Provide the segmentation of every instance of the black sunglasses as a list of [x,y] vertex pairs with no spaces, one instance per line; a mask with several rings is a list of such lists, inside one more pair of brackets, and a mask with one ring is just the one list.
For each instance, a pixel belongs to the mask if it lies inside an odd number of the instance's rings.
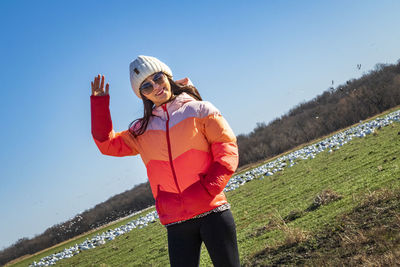
[[164,82],[164,74],[163,72],[159,72],[155,74],[152,80],[152,82],[147,82],[143,83],[141,87],[138,89],[145,95],[147,95],[152,93],[154,89],[153,82],[160,85],[161,84]]

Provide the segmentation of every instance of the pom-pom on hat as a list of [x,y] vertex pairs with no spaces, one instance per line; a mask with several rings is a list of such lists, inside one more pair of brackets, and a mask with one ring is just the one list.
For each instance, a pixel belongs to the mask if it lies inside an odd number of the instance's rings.
[[167,65],[156,58],[155,57],[139,55],[135,60],[131,62],[129,67],[130,73],[130,80],[132,88],[135,94],[140,98],[142,98],[140,94],[139,89],[144,80],[149,76],[153,74],[161,71],[168,75],[172,78],[173,77],[171,69]]

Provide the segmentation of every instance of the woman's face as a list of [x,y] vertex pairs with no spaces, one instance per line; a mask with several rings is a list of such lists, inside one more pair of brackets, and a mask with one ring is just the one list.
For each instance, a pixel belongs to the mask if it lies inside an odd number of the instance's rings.
[[157,106],[159,106],[169,101],[172,95],[171,86],[166,75],[162,73],[155,73],[146,78],[143,82],[141,86],[141,88],[145,87],[149,87],[150,85],[154,88],[153,89],[150,93],[146,93],[146,92],[147,91],[143,90],[142,91],[143,96],[150,100]]

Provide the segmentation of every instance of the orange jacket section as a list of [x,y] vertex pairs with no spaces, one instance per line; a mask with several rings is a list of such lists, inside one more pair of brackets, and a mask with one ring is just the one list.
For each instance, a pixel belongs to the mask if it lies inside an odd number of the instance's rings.
[[[217,207],[227,202],[223,189],[238,166],[238,151],[236,143],[236,138],[228,124],[221,115],[210,103],[197,101],[183,94],[176,98],[186,98],[186,102],[182,101],[170,104],[167,108],[168,115],[173,119],[179,118],[178,122],[169,129],[169,141],[165,132],[167,120],[160,122],[161,117],[157,117],[159,123],[153,127],[149,127],[145,133],[134,139],[128,130],[117,133],[113,131],[109,107],[109,96],[91,96],[92,125],[92,135],[100,151],[105,155],[118,156],[124,156],[140,154],[142,159],[146,166],[147,172],[153,195],[156,200],[156,206],[162,225],[188,219]],[[171,147],[172,164],[169,159],[168,140]],[[191,105],[191,114],[186,116],[188,108],[183,105]],[[193,110],[199,109],[198,115],[193,115]],[[205,109],[213,111],[203,115]],[[175,170],[176,176],[172,173],[172,165]],[[165,123],[165,128],[160,127]]]

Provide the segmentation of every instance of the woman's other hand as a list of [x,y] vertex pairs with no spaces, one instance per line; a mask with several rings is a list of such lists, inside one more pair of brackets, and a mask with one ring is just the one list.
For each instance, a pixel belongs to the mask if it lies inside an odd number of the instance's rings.
[[100,76],[102,75],[98,74],[91,83],[92,93],[93,96],[100,96],[109,95],[109,84],[107,83],[104,91],[104,82],[105,78],[104,75]]
[[176,84],[183,86],[189,85],[193,86],[193,84],[189,78],[185,77],[185,78],[178,80],[175,81]]

